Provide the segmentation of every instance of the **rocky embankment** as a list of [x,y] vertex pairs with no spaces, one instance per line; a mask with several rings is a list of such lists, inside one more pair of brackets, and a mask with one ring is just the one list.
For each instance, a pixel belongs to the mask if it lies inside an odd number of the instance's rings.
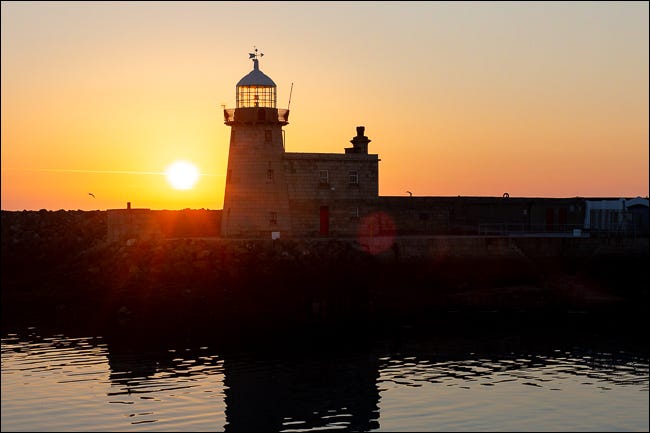
[[431,257],[405,258],[392,249],[371,255],[355,240],[300,240],[260,241],[187,238],[106,242],[106,212],[65,211],[13,212],[2,211],[2,320],[23,317],[34,317],[81,321],[98,326],[129,324],[168,326],[187,321],[199,321],[208,325],[249,326],[291,325],[328,321],[364,321],[396,318],[414,320],[450,313],[561,314],[572,311],[634,314],[647,311],[648,255],[616,252],[580,257],[547,257],[538,259],[511,257],[457,257],[438,254]]

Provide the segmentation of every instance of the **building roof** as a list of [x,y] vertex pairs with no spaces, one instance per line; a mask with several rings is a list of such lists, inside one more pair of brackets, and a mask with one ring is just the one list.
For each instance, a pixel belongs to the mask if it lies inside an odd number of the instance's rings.
[[642,206],[649,207],[649,200],[644,198],[638,197],[635,198],[626,200],[626,207],[637,206]]
[[237,84],[237,87],[244,86],[263,86],[276,87],[276,85],[270,77],[269,77],[260,70],[258,64],[258,59],[253,59],[254,69],[240,80]]

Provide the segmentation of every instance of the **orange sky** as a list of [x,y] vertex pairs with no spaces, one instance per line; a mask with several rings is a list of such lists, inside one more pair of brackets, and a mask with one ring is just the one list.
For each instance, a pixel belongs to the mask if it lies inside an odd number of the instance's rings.
[[[574,197],[648,195],[648,38],[648,2],[596,3],[260,2],[123,2],[2,2],[2,180],[2,209],[102,209],[132,206],[156,209],[222,208],[230,129],[223,122],[221,106],[235,107],[235,83],[253,68],[248,55],[255,44],[264,54],[259,67],[277,83],[279,107],[286,108],[293,81],[290,122],[286,128],[287,152],[344,152],[358,125],[365,125],[371,152],[380,154],[380,195],[457,195]],[[195,163],[203,175],[192,190],[173,190],[162,175],[168,165],[179,158]]]

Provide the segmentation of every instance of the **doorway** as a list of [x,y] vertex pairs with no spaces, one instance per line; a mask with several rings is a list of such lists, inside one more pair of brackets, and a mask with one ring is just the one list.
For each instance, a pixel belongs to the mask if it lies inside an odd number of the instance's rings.
[[321,206],[320,209],[320,235],[323,236],[328,236],[329,234],[329,207],[327,206]]

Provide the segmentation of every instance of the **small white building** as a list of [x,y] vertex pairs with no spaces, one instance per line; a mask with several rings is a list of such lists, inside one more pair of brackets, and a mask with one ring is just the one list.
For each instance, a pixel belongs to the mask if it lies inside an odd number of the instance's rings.
[[649,200],[641,197],[630,199],[623,198],[612,200],[585,200],[586,205],[585,214],[584,229],[593,232],[628,232],[637,231],[643,228],[643,220],[636,217],[637,209],[645,210],[646,214],[649,206]]

